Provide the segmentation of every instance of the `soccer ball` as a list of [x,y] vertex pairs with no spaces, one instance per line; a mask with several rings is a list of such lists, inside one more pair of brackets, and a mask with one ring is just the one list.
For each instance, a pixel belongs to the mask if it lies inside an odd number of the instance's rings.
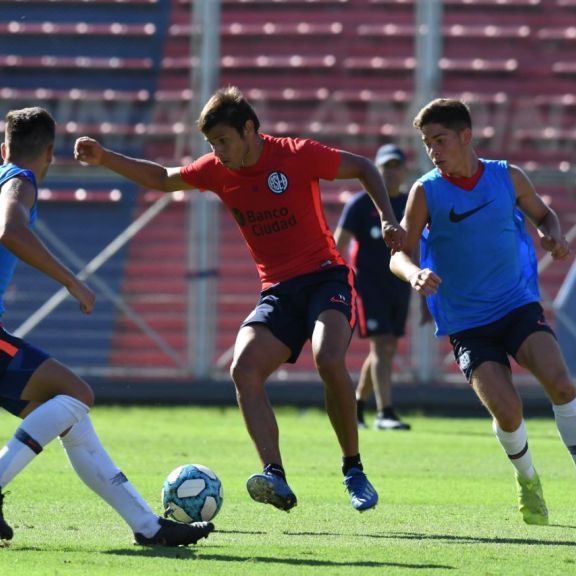
[[164,482],[161,495],[165,516],[182,523],[189,523],[201,521],[208,521],[215,517],[220,510],[223,502],[223,488],[220,480],[210,468],[199,464],[188,464],[177,467],[169,474]]

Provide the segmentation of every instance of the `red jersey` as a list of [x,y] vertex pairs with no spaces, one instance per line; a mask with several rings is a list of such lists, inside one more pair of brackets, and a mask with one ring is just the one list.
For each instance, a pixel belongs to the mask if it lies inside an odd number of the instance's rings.
[[217,194],[233,215],[253,257],[264,289],[272,285],[299,275],[346,263],[338,252],[322,208],[319,179],[334,180],[341,162],[340,151],[309,139],[278,138],[261,134],[264,144],[259,160],[255,165],[230,171],[210,152],[180,170],[181,178],[193,187],[203,191],[210,190]]

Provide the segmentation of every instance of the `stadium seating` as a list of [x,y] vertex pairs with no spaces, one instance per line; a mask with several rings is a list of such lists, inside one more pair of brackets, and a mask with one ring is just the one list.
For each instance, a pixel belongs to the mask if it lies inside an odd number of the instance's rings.
[[[53,181],[50,188],[42,187],[39,193],[41,203],[39,233],[49,248],[73,269],[80,270],[130,224],[134,193],[134,186],[124,184],[118,189],[102,183],[89,185],[82,188],[68,188],[65,182]],[[90,281],[98,296],[97,313],[88,317],[81,314],[75,301],[69,297],[57,308],[57,312],[33,328],[28,337],[37,345],[54,354],[62,361],[71,366],[85,369],[106,366],[110,360],[115,311],[108,292],[119,293],[123,267],[124,250],[119,250],[96,274]],[[24,264],[19,264],[13,283],[5,297],[7,310],[4,319],[5,325],[14,331],[30,318],[32,313],[39,309],[42,304],[60,288],[56,283]]]
[[[190,56],[193,0],[0,0],[0,34],[7,40],[0,49],[0,114],[13,107],[43,103],[59,120],[54,182],[41,217],[64,228],[58,210],[75,220],[89,219],[88,238],[96,226],[83,211],[111,222],[114,231],[150,206],[156,197],[140,193],[136,202],[122,187],[122,182],[89,170],[78,171],[71,158],[71,146],[77,135],[92,135],[127,154],[154,158],[173,166],[188,160],[195,123],[189,116],[194,97],[189,74],[198,67],[197,56]],[[417,156],[413,127],[415,74],[419,63],[414,59],[415,0],[222,0],[220,84],[237,84],[255,105],[266,133],[309,136],[371,157],[379,144],[393,140],[405,147],[411,160]],[[574,224],[575,200],[565,183],[574,179],[573,157],[576,144],[576,71],[574,59],[576,0],[443,0],[442,94],[467,100],[473,112],[479,151],[485,157],[505,157],[524,167],[560,214],[566,227]],[[182,358],[186,355],[185,291],[188,275],[186,249],[186,202],[174,202],[111,263],[112,280],[140,316]],[[221,232],[217,286],[218,313],[215,359],[224,371],[238,324],[253,305],[259,288],[255,270],[231,217],[221,208],[218,223]],[[97,343],[115,368],[176,366],[175,360],[127,316],[110,309],[97,322],[108,323],[107,343]],[[327,183],[325,196],[328,221],[334,226],[342,206],[339,199],[355,182]],[[567,269],[557,263],[544,272],[541,280],[552,297]],[[410,340],[404,339],[397,367],[403,380],[412,378]],[[308,349],[297,367],[287,367],[283,374],[302,378],[314,370]],[[366,351],[365,343],[353,338],[349,366],[357,371]],[[25,293],[30,282],[24,275],[17,285],[18,299],[38,302],[47,291]],[[122,190],[122,201],[112,201],[108,191]],[[14,308],[18,320],[29,314],[30,308]],[[78,187],[87,191],[83,201],[75,200]],[[449,373],[446,349],[440,369]],[[86,359],[87,364],[96,367],[103,358]],[[80,241],[70,236],[73,246]]]

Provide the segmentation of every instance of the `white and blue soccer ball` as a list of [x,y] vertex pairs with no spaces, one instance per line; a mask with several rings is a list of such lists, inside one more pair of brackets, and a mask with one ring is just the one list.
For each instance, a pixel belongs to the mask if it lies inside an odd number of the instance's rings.
[[215,517],[222,507],[223,499],[223,488],[220,479],[210,468],[199,464],[188,464],[177,467],[169,474],[164,482],[162,490],[162,503],[165,512],[165,516],[179,522],[188,523],[203,521],[208,521]]

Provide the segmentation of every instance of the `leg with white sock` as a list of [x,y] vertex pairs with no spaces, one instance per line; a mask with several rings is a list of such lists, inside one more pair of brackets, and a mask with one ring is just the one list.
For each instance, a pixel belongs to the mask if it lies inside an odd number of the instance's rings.
[[560,435],[574,462],[576,465],[576,398],[567,403],[559,405],[553,405],[553,409],[556,425]]
[[517,357],[520,364],[531,371],[543,387],[552,403],[555,420],[559,433],[573,460],[576,464],[576,393],[560,348],[557,341],[551,333],[545,331],[531,334],[520,347]]
[[493,419],[493,429],[501,445],[518,474],[524,478],[530,479],[534,477],[535,471],[532,462],[531,453],[528,446],[528,435],[524,420],[522,420],[520,426],[512,432],[504,432],[498,425],[497,421]]
[[147,537],[154,535],[159,528],[158,518],[122,472],[114,463],[102,445],[94,429],[90,419],[87,415],[65,435],[61,438],[61,442],[74,469],[83,482],[102,498],[124,519],[134,532],[142,533]]
[[[542,315],[539,319],[537,329],[525,338],[515,356],[520,365],[529,370],[538,380],[545,390],[554,407],[554,412],[558,429],[563,440],[574,459],[574,452],[576,444],[576,408],[575,404],[576,394],[561,351],[557,341]],[[547,524],[548,518],[537,473],[534,478],[527,483],[519,479],[519,494],[521,489],[526,491],[529,486],[533,487],[532,496],[540,496],[542,513],[532,515],[532,523]],[[524,515],[524,520],[530,524],[530,516]],[[538,512],[536,505],[532,508]],[[528,507],[530,502],[525,498]],[[532,500],[537,503],[537,498]]]
[[89,412],[89,407],[77,399],[63,395],[58,395],[37,407],[25,417],[14,435],[0,452],[0,539],[11,540],[14,532],[4,518],[3,511],[4,495],[2,491],[18,473],[22,471],[43,449],[50,442],[67,429],[82,419]]
[[23,420],[14,436],[0,452],[0,539],[11,539],[14,533],[4,518],[3,510],[5,495],[2,491],[43,449],[47,444],[83,418],[88,412],[93,402],[93,394],[89,385],[79,378],[66,367],[42,351],[0,329],[0,339],[4,344],[4,348],[10,350],[8,364],[4,366],[0,384],[1,391],[0,404],[9,412]]
[[526,524],[548,525],[548,511],[544,500],[541,482],[533,466],[523,414],[522,402],[513,384],[509,367],[497,362],[487,361],[482,363],[473,371],[471,381],[476,393],[493,417],[493,427],[498,439],[514,468],[516,473],[516,486],[518,498],[518,508]]
[[32,412],[25,417],[15,434],[0,452],[0,487],[5,488],[8,484],[33,458],[39,454],[46,445],[79,421],[88,413],[89,409],[85,404],[69,396],[59,395],[39,406]]
[[138,492],[112,460],[102,445],[92,425],[91,419],[87,416],[61,437],[61,442],[75,471],[85,484],[104,500],[123,518],[133,531],[136,544],[151,546],[174,546],[194,544],[200,539],[205,538],[215,529],[211,522],[197,522],[189,524],[177,523],[157,516]]

